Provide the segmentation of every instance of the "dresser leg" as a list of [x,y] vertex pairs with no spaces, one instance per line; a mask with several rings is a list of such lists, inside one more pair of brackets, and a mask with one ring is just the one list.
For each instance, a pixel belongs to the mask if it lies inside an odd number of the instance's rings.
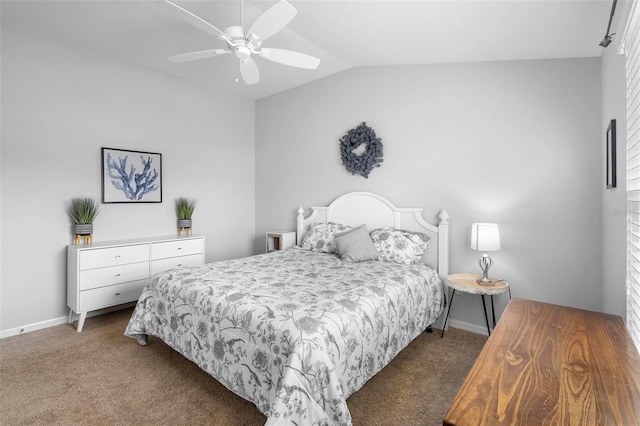
[[74,313],[72,309],[69,310],[68,324],[71,324],[73,321],[74,317]]
[[80,313],[80,317],[78,320],[77,328],[77,332],[80,333],[82,331],[87,314],[86,310],[85,312]]

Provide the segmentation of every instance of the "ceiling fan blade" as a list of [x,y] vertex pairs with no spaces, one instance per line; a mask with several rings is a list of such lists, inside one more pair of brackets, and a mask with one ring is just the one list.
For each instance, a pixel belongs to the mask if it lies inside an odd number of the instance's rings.
[[282,30],[294,17],[296,15],[297,11],[292,5],[285,0],[282,0],[272,6],[260,15],[248,30],[247,34],[250,35],[252,34],[256,36],[261,40],[265,40]]
[[286,65],[302,68],[311,69],[316,69],[320,63],[320,59],[303,53],[282,49],[268,48],[264,48],[259,52],[262,58]]
[[161,4],[168,5],[167,9],[179,17],[179,18],[193,26],[203,31],[215,36],[222,36],[226,40],[230,39],[223,31],[217,28],[206,21],[174,3],[168,0],[166,0]]
[[207,50],[191,52],[177,55],[166,58],[170,61],[175,62],[184,62],[202,59],[222,55],[231,52],[223,49],[213,49],[211,50]]
[[259,71],[257,65],[253,59],[250,57],[245,59],[240,60],[240,69],[241,75],[244,81],[248,85],[259,83],[260,79]]

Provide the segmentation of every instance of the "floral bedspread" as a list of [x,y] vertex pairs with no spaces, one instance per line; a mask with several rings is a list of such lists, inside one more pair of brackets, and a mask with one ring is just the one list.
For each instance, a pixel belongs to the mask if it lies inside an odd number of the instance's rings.
[[125,333],[145,345],[149,334],[158,337],[238,395],[254,403],[268,418],[267,425],[350,425],[352,420],[345,400],[381,369],[441,314],[443,289],[436,272],[423,265],[403,265],[380,261],[344,263],[336,255],[294,249],[250,257],[208,264],[198,267],[169,270],[156,275],[150,279],[142,293]]

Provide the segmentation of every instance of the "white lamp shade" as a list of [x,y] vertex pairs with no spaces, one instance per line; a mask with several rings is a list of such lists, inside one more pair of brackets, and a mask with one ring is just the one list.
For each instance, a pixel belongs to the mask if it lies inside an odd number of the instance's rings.
[[482,251],[497,251],[501,249],[499,230],[498,225],[493,223],[472,223],[471,242],[471,249]]

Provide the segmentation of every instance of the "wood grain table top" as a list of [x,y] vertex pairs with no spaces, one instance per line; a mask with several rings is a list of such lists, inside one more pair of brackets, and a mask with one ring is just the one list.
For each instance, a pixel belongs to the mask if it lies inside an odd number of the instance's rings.
[[447,278],[448,283],[447,284],[450,288],[472,294],[489,295],[495,295],[507,292],[509,286],[507,282],[494,277],[488,277],[493,283],[489,285],[480,284],[476,281],[483,276],[480,274],[457,273],[459,274],[450,274]]
[[458,393],[443,421],[444,426],[483,425],[640,425],[640,358],[621,318],[617,316],[521,299],[512,299],[491,336],[488,340]]

